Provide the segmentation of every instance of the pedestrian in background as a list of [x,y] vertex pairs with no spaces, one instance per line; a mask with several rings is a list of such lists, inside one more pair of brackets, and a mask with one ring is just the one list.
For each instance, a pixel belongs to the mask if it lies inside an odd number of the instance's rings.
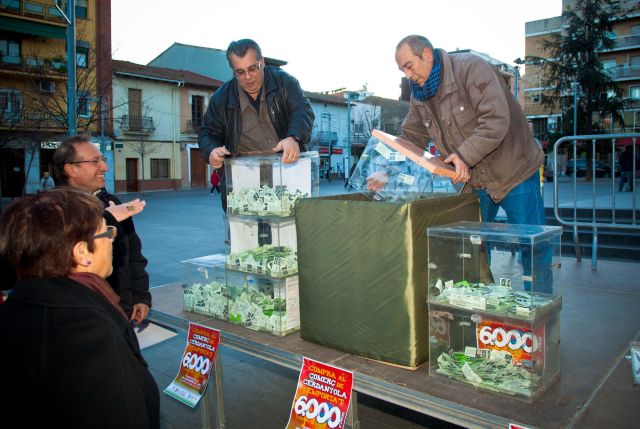
[[52,177],[50,175],[48,171],[45,171],[42,178],[40,182],[40,191],[45,192],[43,191],[48,191],[54,188],[55,184]]
[[213,195],[215,189],[219,194],[221,193],[220,188],[220,175],[218,171],[218,169],[214,169],[210,177],[210,181],[212,186],[210,191],[210,195]]
[[[619,157],[619,162],[621,175],[619,180],[618,191],[622,193],[625,183],[629,186],[628,187],[629,191],[633,192],[634,190],[633,164],[633,153],[631,145],[627,145],[621,153]],[[636,170],[640,165],[640,159],[636,158]]]

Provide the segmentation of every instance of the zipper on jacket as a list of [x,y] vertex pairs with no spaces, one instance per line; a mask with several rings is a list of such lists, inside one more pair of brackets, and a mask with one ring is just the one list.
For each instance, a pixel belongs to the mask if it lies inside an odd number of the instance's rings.
[[443,125],[444,126],[447,138],[452,149],[453,149],[453,143],[450,134],[449,129],[444,118],[445,117],[442,117]]

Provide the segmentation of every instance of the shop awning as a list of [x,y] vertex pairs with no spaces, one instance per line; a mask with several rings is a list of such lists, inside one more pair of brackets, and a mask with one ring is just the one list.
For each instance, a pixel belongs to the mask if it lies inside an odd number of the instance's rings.
[[[330,148],[327,146],[320,146],[318,149],[319,154],[322,155],[327,155],[329,154],[329,150]],[[338,155],[343,153],[343,148],[331,147],[331,155],[332,154],[338,154]]]
[[54,25],[21,19],[17,19],[4,16],[0,16],[0,27],[5,31],[14,32],[22,34],[50,38],[64,39],[66,34],[66,28]]

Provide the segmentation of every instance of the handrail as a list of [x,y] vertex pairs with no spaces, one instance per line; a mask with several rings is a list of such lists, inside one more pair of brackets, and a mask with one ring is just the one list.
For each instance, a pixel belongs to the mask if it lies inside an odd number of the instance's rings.
[[[578,227],[587,227],[592,229],[592,255],[591,268],[595,271],[597,267],[597,250],[598,238],[597,234],[598,228],[604,227],[612,229],[640,230],[640,225],[636,221],[637,200],[636,193],[636,144],[640,134],[602,134],[598,135],[567,136],[558,139],[554,145],[553,151],[554,215],[556,219],[561,225],[573,226],[574,243],[576,250],[576,259],[581,260],[578,235]],[[632,142],[632,154],[633,158],[631,179],[632,198],[632,220],[631,224],[616,223],[616,190],[615,167],[615,150],[616,140],[630,138]],[[611,157],[613,161],[610,166],[611,188],[611,207],[612,213],[611,222],[596,221],[596,143],[601,140],[611,140]],[[577,216],[577,145],[579,141],[591,142],[591,153],[594,154],[591,161],[592,200],[592,221],[578,221]],[[558,164],[558,148],[568,142],[572,142],[573,154],[573,169],[572,173],[573,191],[573,220],[563,219],[559,213],[558,182],[559,173]]]

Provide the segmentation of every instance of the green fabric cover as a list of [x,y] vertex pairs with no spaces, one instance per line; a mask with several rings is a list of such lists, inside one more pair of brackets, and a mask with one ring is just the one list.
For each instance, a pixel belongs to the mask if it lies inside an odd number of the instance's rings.
[[427,227],[461,221],[480,221],[479,199],[473,194],[439,197],[404,203],[372,202],[363,194],[342,195],[300,200],[296,208],[300,289],[301,335],[303,339],[365,357],[409,367],[417,367],[428,359],[427,263]]

